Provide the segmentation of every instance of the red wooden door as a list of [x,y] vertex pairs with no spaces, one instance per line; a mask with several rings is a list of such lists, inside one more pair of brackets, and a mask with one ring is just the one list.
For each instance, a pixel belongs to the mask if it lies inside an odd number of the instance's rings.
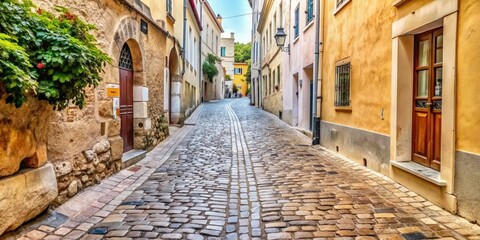
[[124,152],[126,152],[133,149],[134,142],[133,141],[133,75],[133,64],[130,50],[127,44],[125,44],[122,50],[119,66],[120,76],[120,107],[121,129],[121,136],[124,142],[123,148]]
[[442,103],[442,85],[443,41],[443,33],[442,29],[436,29],[415,37],[415,55],[414,84],[413,129],[413,146],[412,157],[413,161],[440,171],[441,133]]

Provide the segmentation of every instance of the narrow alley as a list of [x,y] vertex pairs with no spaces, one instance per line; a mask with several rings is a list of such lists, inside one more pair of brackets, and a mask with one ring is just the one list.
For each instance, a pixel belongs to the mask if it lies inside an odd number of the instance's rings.
[[308,138],[270,114],[249,105],[249,99],[235,99],[202,104],[186,122],[185,126],[171,132],[171,136],[150,152],[144,160],[108,178],[99,185],[86,189],[54,211],[59,215],[64,216],[63,220],[39,222],[16,232],[24,239],[138,239],[357,239],[480,239],[480,227],[439,208],[428,201],[391,180],[381,175],[317,146],[312,147]]

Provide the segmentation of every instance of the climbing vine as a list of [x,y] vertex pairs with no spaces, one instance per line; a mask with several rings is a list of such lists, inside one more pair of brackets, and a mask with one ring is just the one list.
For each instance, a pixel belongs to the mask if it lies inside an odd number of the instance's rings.
[[27,96],[33,96],[40,100],[46,100],[57,110],[64,109],[70,104],[74,104],[82,108],[85,104],[86,88],[98,86],[101,79],[100,75],[105,65],[112,60],[95,45],[96,39],[90,32],[96,29],[94,25],[86,23],[63,7],[56,7],[56,14],[36,7],[30,0],[3,0],[0,5],[0,88],[7,96],[6,101],[18,107],[22,106],[27,100]]
[[203,74],[207,75],[207,79],[208,78],[210,82],[213,82],[213,78],[218,75],[219,72],[216,66],[216,62],[220,59],[214,55],[209,53],[207,56],[205,61],[202,66]]

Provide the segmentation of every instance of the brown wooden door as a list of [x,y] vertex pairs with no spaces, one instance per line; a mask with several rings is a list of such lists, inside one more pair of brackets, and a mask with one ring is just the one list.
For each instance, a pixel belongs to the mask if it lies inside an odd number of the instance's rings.
[[417,36],[415,38],[415,58],[414,81],[413,132],[413,161],[440,171],[441,133],[442,103],[442,84],[443,40],[443,29],[437,29]]
[[122,51],[119,64],[120,78],[120,107],[121,129],[121,136],[124,142],[123,148],[124,152],[126,152],[133,149],[134,142],[133,141],[133,65],[131,53],[129,48],[127,44],[125,44]]

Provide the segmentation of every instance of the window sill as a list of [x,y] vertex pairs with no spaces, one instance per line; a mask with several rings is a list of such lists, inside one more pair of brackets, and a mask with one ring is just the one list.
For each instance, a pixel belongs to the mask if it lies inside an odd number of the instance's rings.
[[432,183],[438,186],[444,187],[447,185],[446,181],[441,179],[440,174],[440,172],[430,168],[423,166],[412,161],[403,162],[397,161],[392,161],[390,162],[392,166],[400,169],[412,174],[416,176]]
[[314,23],[314,19],[316,18],[312,18],[310,22],[307,24],[303,30],[303,32],[306,32]]
[[296,44],[298,42],[299,38],[299,36],[298,36],[294,39],[293,44]]
[[347,106],[343,107],[335,107],[335,111],[341,111],[350,112],[352,111],[352,107],[350,106]]
[[167,19],[168,19],[173,23],[177,22],[176,21],[174,17],[172,16],[174,15],[170,15],[172,14],[167,12]]
[[399,7],[403,4],[411,0],[398,0],[394,2],[393,5],[393,6],[398,8]]
[[335,9],[333,15],[335,15],[344,8],[347,4],[351,2],[351,0],[347,0]]

